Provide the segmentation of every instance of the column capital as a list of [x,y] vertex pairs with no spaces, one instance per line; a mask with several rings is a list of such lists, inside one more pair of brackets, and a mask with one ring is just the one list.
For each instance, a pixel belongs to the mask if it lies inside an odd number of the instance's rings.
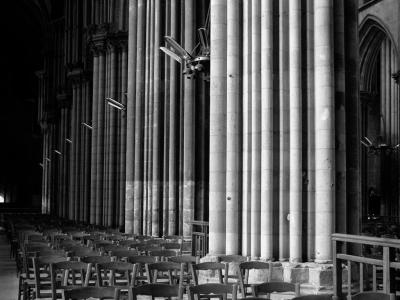
[[56,96],[57,104],[58,108],[62,109],[64,108],[68,108],[71,106],[72,102],[71,99],[72,101],[71,95],[64,91],[62,92],[57,94]]

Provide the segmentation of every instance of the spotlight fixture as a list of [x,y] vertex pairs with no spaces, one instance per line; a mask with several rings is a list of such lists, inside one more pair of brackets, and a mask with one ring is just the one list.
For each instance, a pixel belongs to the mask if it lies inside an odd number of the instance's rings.
[[187,51],[180,45],[170,36],[165,36],[166,47],[159,47],[163,52],[181,64],[185,68],[182,73],[187,76],[188,79],[196,78],[196,74],[202,74],[204,80],[209,81],[209,72],[210,50],[209,42],[206,28],[199,28],[198,30],[200,50],[196,53],[197,45],[193,50],[191,54]]
[[106,100],[108,104],[109,105],[120,110],[126,110],[126,109],[125,105],[124,105],[116,100],[113,99],[108,97],[107,99],[106,97]]
[[400,144],[395,145],[393,146],[386,144],[381,136],[376,137],[376,143],[373,143],[368,137],[364,137],[360,140],[361,144],[367,148],[368,154],[377,155],[383,153],[388,154],[400,150]]
[[93,128],[92,126],[84,122],[82,122],[81,125],[82,125],[89,129],[90,130],[94,129]]
[[66,137],[65,141],[71,144],[72,144],[72,140],[67,138]]
[[61,155],[63,154],[58,150],[55,149],[53,150],[56,154]]
[[49,162],[51,162],[51,160],[50,159],[46,157],[45,160]]

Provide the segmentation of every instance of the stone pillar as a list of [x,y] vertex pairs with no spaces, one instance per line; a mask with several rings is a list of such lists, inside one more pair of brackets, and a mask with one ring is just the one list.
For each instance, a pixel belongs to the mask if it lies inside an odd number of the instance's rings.
[[297,0],[289,0],[289,71],[290,93],[289,97],[290,101],[290,111],[289,115],[290,119],[289,123],[290,129],[290,191],[289,195],[290,203],[289,213],[290,251],[290,261],[297,262],[301,261],[302,255],[302,171],[302,99],[301,95],[302,91],[301,78],[302,74],[301,65],[301,3]]
[[[391,142],[391,130],[390,126],[391,122],[391,116],[390,109],[391,111],[390,86],[390,80],[391,82],[390,74],[390,70],[391,50],[390,52],[391,47],[391,43],[389,38],[385,38],[385,75],[386,79],[385,84],[385,100],[386,98],[385,105],[385,130],[386,136],[385,143],[389,144],[390,146]],[[389,210],[385,210],[385,215],[389,215]],[[388,209],[388,205],[386,205],[386,209]],[[388,204],[388,201],[386,201],[386,204]]]
[[106,70],[106,54],[102,51],[99,55],[99,72],[98,95],[98,99],[97,130],[97,141],[96,170],[97,174],[96,179],[97,179],[96,186],[96,224],[99,225],[103,223],[104,217],[103,213],[104,179],[104,157],[105,119],[105,106]]
[[[120,154],[119,152],[120,159],[120,163],[119,190],[119,226],[124,226],[125,222],[126,186],[126,176],[127,136],[127,118],[134,118],[134,111],[129,117],[126,112],[121,112],[120,123]],[[123,41],[121,47],[121,85],[120,98],[122,103],[127,110],[127,106],[128,70],[129,66],[128,63],[128,59],[127,46],[126,41]],[[134,81],[128,84],[134,86]],[[132,147],[130,147],[130,154],[132,151]]]
[[[163,135],[164,133],[163,144],[163,172],[162,176],[163,180],[163,195],[162,193],[163,201],[163,212],[162,216],[163,224],[163,228],[162,235],[168,235],[169,219],[169,187],[170,183],[169,172],[169,153],[170,143],[169,139],[170,131],[170,94],[170,66],[172,62],[173,64],[173,59],[166,56],[164,58],[164,104],[163,106],[164,110]],[[163,23],[164,31],[160,30],[166,35],[171,35],[171,0],[166,0],[165,6],[164,25]]]
[[[194,102],[195,98],[194,89],[194,80],[184,78],[184,92],[183,135],[183,214],[183,235],[188,237],[191,233],[191,226],[190,222],[194,219],[194,195],[195,191],[194,172],[195,147],[194,143],[195,137],[195,124],[194,119],[195,107]],[[195,15],[195,5],[194,0],[185,0],[184,37],[184,49],[193,49],[195,45],[194,41]]]
[[81,144],[82,146],[81,139],[81,130],[80,132],[81,124],[81,114],[82,92],[82,84],[79,78],[76,85],[76,89],[75,96],[76,97],[75,104],[75,131],[73,140],[73,144],[75,153],[75,165],[74,170],[75,168],[74,174],[75,172],[74,179],[75,183],[74,184],[75,188],[74,193],[74,220],[79,222],[81,213],[80,208],[80,204],[82,200],[80,196],[80,192],[81,188],[80,184],[81,178]]
[[126,174],[125,197],[125,233],[133,233],[134,217],[134,193],[135,149],[135,115],[136,77],[136,66],[137,60],[142,59],[137,54],[137,23],[138,19],[137,10],[137,1],[133,0],[129,0],[129,9],[128,52],[127,89],[126,112]]
[[226,65],[226,28],[227,24],[226,15],[227,0],[211,0],[210,4],[211,10],[211,33],[210,78],[210,140],[209,201],[211,203],[209,213],[209,254],[218,254],[225,253],[226,229],[225,217],[226,211]]
[[[169,200],[168,207],[169,211],[168,216],[168,234],[173,235],[177,233],[177,226],[176,221],[177,217],[176,210],[177,201],[178,193],[177,195],[178,183],[178,171],[176,166],[177,158],[178,141],[177,134],[177,127],[179,124],[179,120],[177,120],[178,114],[178,107],[179,100],[178,85],[180,76],[179,71],[178,64],[174,59],[170,59],[171,68],[170,71],[170,105],[169,109],[170,111],[169,122],[170,126],[169,135],[169,189]],[[177,0],[171,0],[171,5],[170,26],[171,30],[170,34],[172,38],[177,39],[178,37],[177,16]]]
[[91,146],[91,161],[90,174],[91,172],[90,181],[90,223],[95,225],[96,221],[96,213],[98,204],[96,200],[97,182],[97,169],[96,165],[97,159],[97,146],[98,124],[97,120],[98,106],[98,90],[99,68],[99,59],[97,51],[95,50],[93,60],[93,81],[92,104],[92,114],[91,123],[92,127]]
[[72,89],[72,95],[71,118],[71,122],[70,124],[71,128],[70,139],[72,142],[70,149],[71,149],[70,154],[70,169],[69,192],[69,211],[68,218],[75,221],[75,216],[76,194],[75,195],[76,188],[76,179],[75,181],[76,173],[76,142],[77,144],[76,137],[76,124],[77,108],[76,110],[77,103],[76,96],[77,92],[76,91],[77,89],[76,84],[73,84]]
[[143,152],[143,174],[142,178],[143,182],[142,219],[143,235],[148,235],[148,218],[149,194],[148,196],[149,188],[148,190],[149,179],[148,175],[149,171],[149,142],[149,127],[150,127],[149,123],[150,111],[149,107],[151,102],[149,94],[150,80],[150,38],[151,28],[150,30],[151,22],[151,1],[149,0],[146,3],[146,13],[145,42],[145,53],[144,76],[144,115]]
[[250,187],[251,183],[251,122],[251,45],[251,4],[248,0],[243,3],[243,182],[242,187],[243,191],[242,208],[242,255],[251,255],[251,220],[250,216],[251,204],[251,191]]
[[134,156],[134,206],[133,233],[138,234],[142,234],[142,219],[143,185],[143,126],[144,98],[145,70],[144,65],[145,43],[145,24],[146,2],[143,0],[139,0],[138,5],[137,41],[136,81],[136,85],[135,92],[136,90],[135,105],[135,133]]
[[273,128],[274,112],[273,101],[274,97],[273,92],[273,45],[273,0],[265,1],[261,0],[261,5],[261,236],[261,249],[260,254],[263,259],[273,259],[273,202],[274,198],[273,187],[273,147],[274,133]]
[[[84,222],[90,222],[90,199],[91,169],[91,138],[92,130],[86,130],[85,141],[85,184],[84,182],[85,188],[85,196],[84,194],[85,202],[85,207]],[[86,81],[85,97],[86,103],[86,109],[85,122],[89,124],[91,119],[92,113],[91,108],[92,110],[92,101],[90,101],[90,85],[89,81]]]
[[226,179],[226,254],[239,254],[239,216],[238,212],[239,204],[239,128],[239,119],[240,75],[240,59],[239,55],[240,49],[240,26],[239,22],[240,18],[240,7],[238,1],[227,1],[227,120]]
[[161,150],[160,143],[160,130],[161,124],[160,115],[161,111],[160,106],[160,91],[161,87],[160,82],[160,76],[161,72],[160,67],[160,32],[161,26],[160,22],[161,15],[160,0],[154,0],[154,49],[153,47],[154,54],[153,93],[154,98],[153,111],[153,147],[152,170],[152,222],[152,229],[151,234],[154,236],[159,236],[160,232],[160,224],[159,211],[161,191],[160,179],[161,177],[160,167],[161,163],[159,159]]
[[251,61],[251,215],[251,257],[260,257],[260,230],[261,216],[260,212],[261,206],[261,79],[260,75],[261,67],[261,0],[253,0],[251,3],[251,12],[252,16],[251,25],[251,30],[252,34],[251,43],[252,56]]
[[[116,183],[115,179],[116,171],[116,132],[117,134],[116,125],[116,113],[115,108],[109,106],[110,113],[109,126],[108,131],[109,129],[109,148],[108,171],[108,187],[107,200],[108,204],[107,221],[107,226],[113,226],[115,219],[115,202],[119,200],[116,197]],[[117,97],[117,55],[115,45],[111,45],[110,50],[110,84],[109,92],[110,98],[121,101]]]
[[279,71],[279,90],[280,106],[279,110],[280,114],[279,118],[280,120],[280,133],[279,146],[280,152],[279,175],[279,260],[283,261],[289,258],[289,244],[288,219],[287,219],[289,211],[289,158],[289,85],[288,87],[289,79],[288,69],[289,67],[289,55],[288,51],[289,47],[289,42],[288,38],[289,34],[288,27],[288,0],[280,0],[279,11],[280,16],[279,21]]
[[329,0],[320,0],[314,2],[315,58],[315,163],[316,171],[315,178],[316,184],[315,205],[316,213],[315,226],[316,244],[315,242],[316,260],[318,262],[330,261],[332,259],[331,246],[331,235],[333,231],[333,209],[335,198],[335,138],[334,123],[335,117],[334,94],[334,74],[333,57],[334,53],[333,42],[333,3]]
[[307,239],[307,257],[308,261],[312,261],[315,257],[315,199],[315,131],[314,110],[315,102],[314,83],[315,83],[314,72],[314,0],[307,0],[307,85],[307,118],[308,116],[307,125],[307,171]]

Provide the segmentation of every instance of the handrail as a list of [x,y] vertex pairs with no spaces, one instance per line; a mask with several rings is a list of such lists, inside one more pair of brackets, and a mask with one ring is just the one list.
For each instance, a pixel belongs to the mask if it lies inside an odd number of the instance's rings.
[[400,240],[398,239],[385,238],[366,236],[355,235],[345,234],[335,233],[333,234],[332,235],[332,240],[335,241],[347,242],[354,243],[370,245],[375,246],[382,246],[394,248],[400,248]]
[[[347,262],[348,276],[347,285],[348,283],[348,295],[350,295],[352,282],[351,273],[351,263],[359,263],[359,275],[360,291],[364,292],[364,270],[366,270],[368,265],[372,267],[373,291],[376,291],[378,285],[376,280],[377,276],[376,276],[378,268],[382,269],[383,279],[383,292],[388,294],[393,292],[394,284],[394,269],[399,269],[400,265],[395,259],[394,250],[396,249],[400,249],[400,240],[395,239],[356,235],[336,233],[332,234],[333,260],[334,270],[333,268],[334,286],[334,295],[333,299],[339,299],[342,295],[342,262]],[[340,250],[339,243],[350,243],[362,245],[382,247],[382,253],[381,257],[366,257],[362,255],[357,255]]]

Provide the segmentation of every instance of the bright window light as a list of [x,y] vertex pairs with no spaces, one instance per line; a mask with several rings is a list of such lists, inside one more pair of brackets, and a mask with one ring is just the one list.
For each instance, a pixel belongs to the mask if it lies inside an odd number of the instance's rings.
[[5,201],[4,196],[2,195],[0,195],[0,203],[4,203]]

